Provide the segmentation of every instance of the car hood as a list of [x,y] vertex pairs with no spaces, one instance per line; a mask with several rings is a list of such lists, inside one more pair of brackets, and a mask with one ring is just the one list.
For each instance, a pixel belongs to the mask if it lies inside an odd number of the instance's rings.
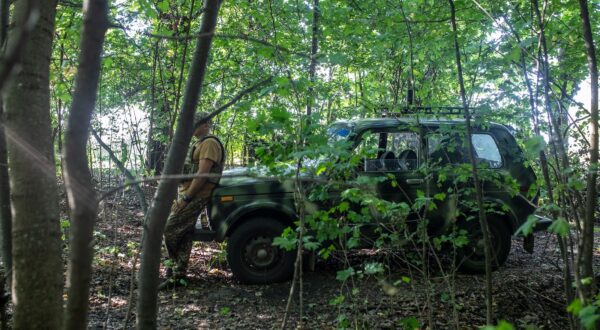
[[218,187],[213,191],[213,196],[234,195],[251,195],[270,194],[293,193],[295,188],[295,177],[283,176],[275,176],[271,174],[267,174],[266,170],[258,168],[235,168],[224,171]]

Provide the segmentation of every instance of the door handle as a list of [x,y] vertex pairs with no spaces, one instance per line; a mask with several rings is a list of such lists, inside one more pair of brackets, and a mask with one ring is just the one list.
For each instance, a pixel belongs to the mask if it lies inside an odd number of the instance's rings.
[[425,181],[422,179],[407,179],[406,182],[408,184],[421,184]]

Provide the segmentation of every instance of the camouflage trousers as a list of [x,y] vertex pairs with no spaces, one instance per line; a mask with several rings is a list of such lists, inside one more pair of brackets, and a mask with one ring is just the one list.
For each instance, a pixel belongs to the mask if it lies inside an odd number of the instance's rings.
[[204,209],[208,201],[207,199],[199,198],[195,198],[183,209],[178,212],[172,211],[168,218],[164,233],[164,238],[166,247],[171,264],[167,263],[167,267],[171,269],[170,274],[174,277],[185,277],[192,248],[192,235],[195,228],[195,224],[198,217]]

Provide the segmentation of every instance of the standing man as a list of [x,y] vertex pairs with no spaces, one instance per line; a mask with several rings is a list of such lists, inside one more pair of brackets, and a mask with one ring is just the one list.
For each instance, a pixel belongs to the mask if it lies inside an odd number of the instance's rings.
[[209,135],[213,123],[211,119],[203,121],[209,114],[203,112],[198,115],[199,119],[195,122],[193,134],[197,139],[192,148],[189,156],[190,164],[183,169],[185,174],[198,174],[194,179],[182,182],[179,188],[179,198],[174,202],[165,228],[164,237],[170,261],[167,265],[167,279],[159,286],[159,290],[186,285],[185,279],[192,246],[192,235],[198,217],[205,208],[209,200],[212,190],[218,183],[223,170],[225,155],[223,146],[217,137]]

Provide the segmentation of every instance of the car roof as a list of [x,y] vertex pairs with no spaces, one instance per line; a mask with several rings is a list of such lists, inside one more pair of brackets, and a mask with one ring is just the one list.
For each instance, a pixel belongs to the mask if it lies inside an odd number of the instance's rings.
[[[465,119],[434,118],[400,117],[385,117],[381,118],[376,118],[360,119],[335,122],[337,123],[352,126],[355,132],[359,132],[367,129],[388,128],[398,127],[400,125],[404,125],[408,126],[417,124],[427,126],[454,125],[461,125],[466,123]],[[493,123],[488,123],[489,128],[496,127],[507,129],[504,125]]]

